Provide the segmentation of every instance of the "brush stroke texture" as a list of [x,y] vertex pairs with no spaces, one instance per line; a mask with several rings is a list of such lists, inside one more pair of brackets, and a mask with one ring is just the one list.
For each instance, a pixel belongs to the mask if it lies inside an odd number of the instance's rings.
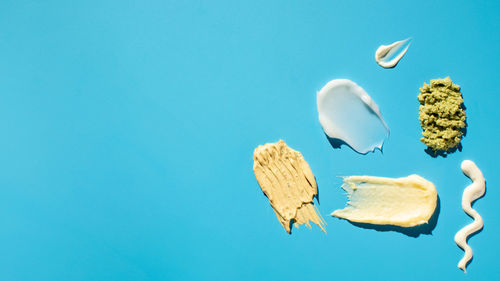
[[417,175],[411,175],[404,178],[391,178],[367,176],[353,176],[345,177],[342,187],[347,193],[349,201],[344,209],[334,211],[331,215],[340,218],[359,223],[366,223],[380,225],[391,225],[403,227],[413,227],[419,225],[426,224],[432,216],[437,206],[437,192],[435,186],[429,181]]
[[313,203],[313,197],[317,196],[318,192],[317,185],[313,174],[308,164],[304,159],[301,153],[288,147],[284,141],[281,140],[276,143],[270,143],[259,146],[255,149],[253,158],[254,162],[253,169],[258,182],[262,190],[267,197],[278,219],[287,232],[291,234],[291,226],[294,222],[297,229],[299,225],[304,224],[310,228],[309,220],[316,224],[324,231],[325,222],[321,217]]

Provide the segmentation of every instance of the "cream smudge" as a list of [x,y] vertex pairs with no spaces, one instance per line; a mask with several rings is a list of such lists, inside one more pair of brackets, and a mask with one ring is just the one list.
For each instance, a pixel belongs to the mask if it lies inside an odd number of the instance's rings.
[[382,117],[378,106],[373,100],[365,91],[365,90],[352,81],[347,79],[336,79],[327,83],[317,94],[317,105],[320,123],[324,131],[329,138],[343,142],[359,153],[365,154],[376,149],[382,149],[383,143],[390,133],[387,125]]
[[417,175],[411,175],[404,178],[391,178],[368,176],[353,176],[345,177],[342,187],[347,193],[348,201],[346,208],[334,211],[331,215],[336,217],[354,222],[384,225],[392,225],[404,227],[411,227],[427,223],[434,213],[437,205],[437,191],[434,185],[429,181]]
[[410,45],[411,38],[395,42],[389,45],[382,45],[376,50],[375,57],[376,62],[381,66],[385,68],[394,68],[406,53]]

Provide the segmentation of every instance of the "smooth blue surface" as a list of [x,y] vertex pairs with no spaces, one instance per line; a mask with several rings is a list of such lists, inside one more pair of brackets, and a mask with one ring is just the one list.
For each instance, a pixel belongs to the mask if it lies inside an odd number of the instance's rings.
[[[500,184],[498,177],[499,101],[498,87],[499,43],[499,1],[428,1],[410,5],[398,2],[354,1],[5,1],[0,2],[0,250],[0,280],[417,280],[499,280]],[[346,203],[338,176],[361,174],[394,177],[406,176],[415,172],[436,184],[441,200],[441,214],[433,234],[412,238],[396,232],[381,232],[356,227],[327,215]],[[252,173],[252,151],[257,145],[281,139],[304,154],[319,182],[321,204],[319,208],[327,223],[327,236],[316,227],[311,230],[304,227],[288,235],[280,225]],[[333,151],[317,120],[315,93],[328,81],[336,78],[350,78],[361,86],[375,99],[392,132],[382,153],[359,155],[347,147]],[[462,151],[436,160],[424,152],[418,120],[418,88],[427,80],[448,76],[463,89],[469,124]],[[471,221],[459,207],[463,190],[470,182],[458,168],[463,159],[475,160],[489,182],[487,194],[474,205],[485,220],[485,229],[469,241],[475,254],[466,276],[455,266],[464,253],[452,242],[455,232]],[[384,70],[373,61],[376,47],[412,36],[411,49],[395,69]]]

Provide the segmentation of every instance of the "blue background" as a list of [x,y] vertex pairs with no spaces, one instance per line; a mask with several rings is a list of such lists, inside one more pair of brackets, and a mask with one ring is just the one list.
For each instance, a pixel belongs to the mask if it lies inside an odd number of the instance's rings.
[[[399,1],[282,1],[2,1],[0,5],[0,246],[0,280],[484,280],[499,280],[500,184],[498,177],[499,101],[498,85],[500,9],[499,1],[429,1],[406,5]],[[346,204],[339,175],[365,175],[400,177],[416,173],[435,183],[441,199],[441,213],[433,234],[413,238],[397,232],[382,232],[357,227],[327,215]],[[320,191],[319,209],[328,224],[326,236],[318,227],[294,229],[289,236],[280,225],[252,173],[252,154],[255,146],[281,139],[302,153],[316,175]],[[347,147],[334,150],[327,141],[317,119],[316,93],[329,79],[350,78],[372,95],[392,131],[383,151],[360,156]],[[430,158],[420,140],[417,93],[423,82],[448,76],[461,87],[468,113],[468,134],[463,140],[463,150],[444,158]],[[474,205],[485,221],[484,230],[469,241],[475,253],[466,275],[455,266],[464,253],[453,242],[454,233],[472,221],[460,208],[462,191],[470,182],[458,168],[463,159],[474,159],[488,180],[488,193]],[[414,42],[396,69],[384,70],[373,61],[376,47],[412,36]]]

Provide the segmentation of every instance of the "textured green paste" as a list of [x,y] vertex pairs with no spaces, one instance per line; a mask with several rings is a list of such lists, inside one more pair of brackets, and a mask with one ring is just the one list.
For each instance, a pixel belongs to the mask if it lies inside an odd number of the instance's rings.
[[421,141],[435,152],[440,151],[446,152],[458,146],[463,135],[466,124],[466,117],[463,104],[463,99],[460,90],[460,86],[452,83],[451,79],[447,77],[448,78],[431,80],[430,85],[424,83],[420,91],[418,98],[420,104],[419,111],[419,118],[422,129],[423,129]]

